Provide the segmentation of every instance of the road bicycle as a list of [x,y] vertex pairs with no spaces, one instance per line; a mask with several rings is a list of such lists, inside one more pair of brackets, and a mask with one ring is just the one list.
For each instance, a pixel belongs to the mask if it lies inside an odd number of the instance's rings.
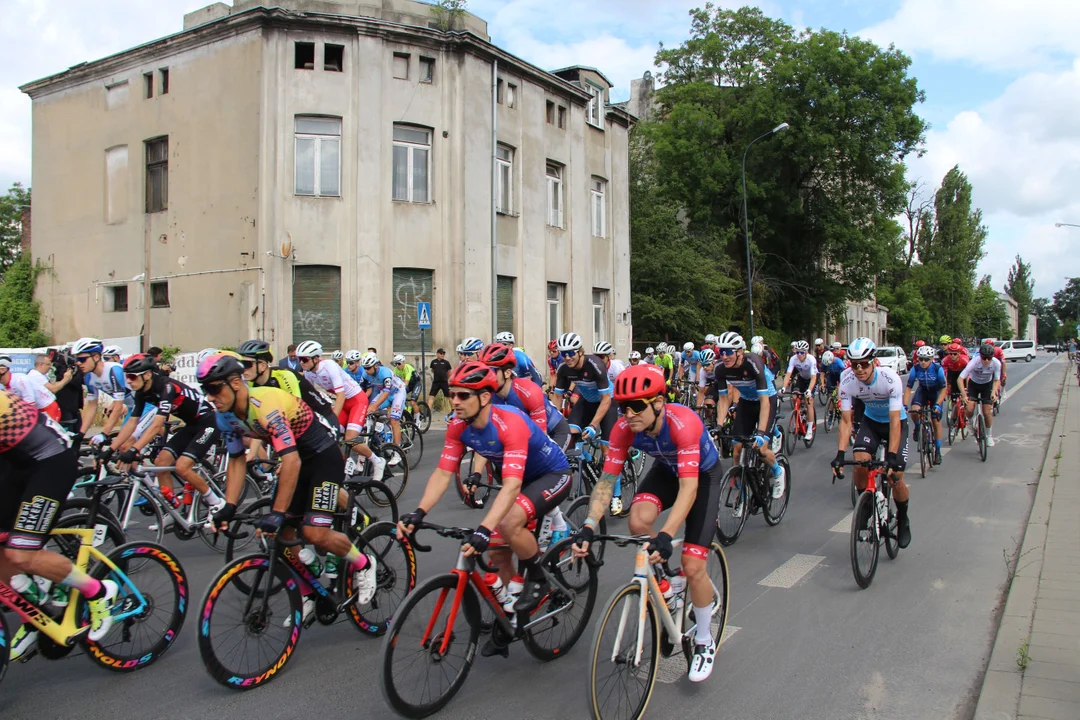
[[[844,461],[843,466],[858,466],[868,468],[868,479],[866,487],[861,493],[852,517],[850,535],[850,551],[852,567],[855,579],[860,588],[868,588],[876,572],[880,545],[884,544],[890,559],[895,559],[899,553],[898,534],[898,523],[891,483],[881,476],[886,474],[884,461],[875,459],[867,461]],[[843,480],[842,467],[837,467],[834,472]]]
[[826,432],[829,433],[839,422],[842,416],[840,404],[838,388],[834,388],[829,394],[828,398],[828,402],[823,425]]
[[980,458],[982,462],[986,462],[988,455],[988,444],[986,436],[987,430],[981,404],[976,401],[976,406],[972,421],[973,436],[976,441]]
[[[144,668],[156,661],[172,646],[185,621],[189,591],[187,577],[180,562],[163,546],[146,542],[123,543],[106,553],[95,547],[96,530],[92,527],[55,527],[50,538],[62,540],[61,546],[68,549],[77,548],[74,565],[99,580],[109,579],[118,585],[118,594],[111,604],[112,627],[100,641],[91,641],[88,636],[91,627],[89,609],[78,590],[69,588],[64,607],[56,607],[55,598],[43,608],[0,580],[0,603],[39,632],[35,647],[19,658],[18,662],[26,663],[36,654],[55,660],[65,657],[80,643],[92,662],[115,672],[129,672]],[[4,613],[0,611],[0,676],[2,680],[9,660],[8,644],[13,634]],[[115,481],[106,478],[100,487]]]
[[934,412],[925,406],[917,422],[913,421],[913,432],[919,437],[918,448],[920,463],[921,477],[926,478],[927,470],[933,468],[936,449],[934,438],[934,428],[932,420],[926,417],[927,412]]
[[740,536],[748,516],[762,513],[767,524],[773,527],[781,522],[788,508],[792,483],[792,472],[788,459],[782,454],[776,456],[776,462],[780,464],[786,474],[784,493],[780,498],[772,498],[772,470],[764,464],[759,453],[753,446],[753,436],[733,436],[732,441],[743,446],[738,463],[729,468],[723,476],[720,503],[716,524],[716,534],[720,544],[726,547],[732,545]]
[[820,381],[823,376],[820,372],[819,375],[819,381],[814,391],[820,406],[825,407],[831,399],[832,392],[828,390],[826,383]]
[[[692,657],[698,619],[694,615],[688,587],[666,599],[660,588],[660,582],[680,575],[665,563],[650,566],[648,546],[651,540],[648,536],[598,535],[593,540],[603,539],[620,547],[637,545],[633,575],[631,581],[615,591],[605,606],[594,634],[587,681],[590,715],[593,720],[636,720],[644,716],[655,687],[661,656],[670,657],[681,650],[689,667]],[[710,621],[710,633],[719,648],[730,609],[730,580],[727,560],[721,545],[713,541],[709,549],[707,572],[713,586],[714,598]],[[675,548],[682,544],[682,538],[672,541]]]
[[791,455],[801,439],[807,449],[811,447],[817,434],[812,432],[809,441],[805,437],[809,428],[807,404],[813,400],[800,390],[794,390],[790,392],[792,408],[789,418],[786,437],[786,446],[787,454]]
[[951,447],[958,436],[962,441],[967,435],[967,425],[968,423],[965,410],[965,404],[960,399],[959,394],[954,394],[950,396],[950,406],[948,414],[948,441]]
[[403,418],[415,424],[420,434],[425,434],[430,428],[432,413],[430,408],[425,402],[418,401],[417,406],[417,410],[415,413],[411,408],[406,407],[403,414]]
[[[551,589],[534,610],[507,613],[480,571],[490,575],[495,572],[478,554],[467,558],[460,553],[454,570],[428,579],[407,596],[384,642],[380,684],[385,701],[396,712],[408,718],[424,718],[445,706],[462,687],[474,663],[480,634],[490,627],[489,645],[484,654],[508,656],[509,644],[520,640],[531,655],[544,662],[562,657],[575,645],[587,626],[597,591],[597,560],[575,561],[570,548],[576,540],[569,537],[550,546],[537,563]],[[423,528],[464,543],[474,533],[472,528],[446,527],[424,522],[417,527],[410,541],[420,553],[431,549],[416,542],[414,534]],[[491,622],[484,622],[485,611]]]
[[[356,436],[339,443],[344,455],[349,458],[352,446],[366,442],[373,455],[382,457],[386,462],[381,480],[392,492],[395,499],[400,498],[408,482],[410,470],[409,460],[404,450],[399,446],[389,441],[392,437],[392,432],[386,423],[380,428],[378,423],[383,422],[370,415],[365,429]],[[361,475],[373,476],[373,467],[368,457],[356,456],[357,463],[362,459]],[[373,496],[371,500],[377,504],[381,501]]]

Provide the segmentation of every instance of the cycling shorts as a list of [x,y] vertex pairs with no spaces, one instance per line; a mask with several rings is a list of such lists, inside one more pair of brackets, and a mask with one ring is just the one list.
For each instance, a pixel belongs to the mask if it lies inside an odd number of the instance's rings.
[[810,384],[812,378],[805,378],[800,375],[796,375],[793,379],[793,388],[805,393],[808,391]]
[[[759,399],[751,400],[741,397],[736,406],[736,415],[731,434],[738,436],[752,436],[758,432],[758,424],[761,407]],[[775,427],[778,410],[778,396],[766,397],[770,408],[766,434],[771,435]]]
[[969,380],[967,384],[967,394],[969,402],[978,402],[985,405],[991,405],[993,402],[992,394],[993,388],[993,382],[981,383],[973,382]]
[[187,457],[197,463],[205,457],[218,441],[220,433],[216,423],[216,417],[212,413],[195,419],[192,423],[187,424],[177,429],[166,443],[164,449],[169,451],[174,458]]
[[[567,418],[571,432],[578,433],[592,422],[600,405],[600,402],[590,402],[579,397],[574,404]],[[612,400],[606,414],[601,420],[599,428],[601,441],[606,444],[613,427],[618,418],[616,403]]]
[[348,431],[363,432],[368,410],[368,399],[366,393],[357,393],[359,394],[345,400],[341,410],[338,414],[338,423]]
[[[711,469],[699,471],[697,495],[686,519],[682,555],[706,559],[714,536],[722,486],[722,465],[718,461]],[[633,503],[653,503],[660,512],[671,508],[677,499],[680,483],[674,471],[664,463],[654,462],[639,484]]]
[[28,459],[14,460],[9,457],[0,458],[0,533],[11,531],[0,545],[16,550],[36,551],[42,548],[76,480],[78,457],[75,448],[66,448],[63,452],[38,460]]
[[560,417],[557,424],[553,428],[549,427],[547,433],[548,437],[553,441],[565,452],[569,444],[571,434],[569,424],[565,418]]
[[959,388],[958,381],[961,371],[947,371],[946,373],[949,390],[949,395],[952,396],[959,395]]
[[923,388],[920,384],[920,388],[912,395],[911,404],[912,409],[926,407],[932,407],[936,405],[936,400],[940,392],[940,389]]
[[[874,456],[880,443],[885,443],[886,452],[888,452],[890,431],[890,423],[880,423],[864,417],[859,427],[852,451],[858,453],[863,452]],[[906,419],[901,420],[900,429],[901,436],[897,454],[901,464],[901,472],[905,469],[908,456],[908,425]]]
[[311,527],[330,528],[337,510],[338,494],[341,480],[345,473],[345,461],[338,446],[334,445],[313,455],[301,457],[301,465],[295,489],[287,511],[289,515],[298,516],[303,515],[303,524]]

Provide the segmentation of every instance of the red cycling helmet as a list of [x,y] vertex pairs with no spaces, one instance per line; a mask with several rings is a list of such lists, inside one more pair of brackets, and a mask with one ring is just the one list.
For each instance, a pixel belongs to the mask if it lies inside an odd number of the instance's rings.
[[918,340],[917,342],[916,340],[915,346],[916,348],[925,346],[926,342],[922,340]]
[[151,356],[141,353],[130,356],[124,363],[123,368],[124,372],[133,375],[156,369],[157,365]]
[[666,382],[663,369],[657,365],[647,364],[639,364],[625,368],[616,379],[614,387],[614,399],[618,402],[639,399],[650,399],[661,395],[665,392]]
[[479,391],[497,392],[500,384],[492,368],[482,362],[468,361],[460,364],[454,369],[449,378],[449,386],[454,387],[462,387]]
[[479,361],[493,368],[504,368],[513,367],[518,363],[512,347],[499,344],[492,344],[487,346],[480,352]]
[[963,349],[961,345],[957,343],[953,343],[947,346],[947,351],[951,353],[960,353]]
[[557,348],[557,342],[556,340],[552,340],[548,343],[547,347],[549,351],[554,350]]

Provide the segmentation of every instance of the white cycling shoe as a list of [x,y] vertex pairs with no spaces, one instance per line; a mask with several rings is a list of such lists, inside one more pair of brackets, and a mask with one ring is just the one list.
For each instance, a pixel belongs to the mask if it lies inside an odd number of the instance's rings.
[[701,682],[707,679],[712,672],[716,650],[715,643],[711,637],[708,644],[695,644],[688,674],[688,679],[692,682]]

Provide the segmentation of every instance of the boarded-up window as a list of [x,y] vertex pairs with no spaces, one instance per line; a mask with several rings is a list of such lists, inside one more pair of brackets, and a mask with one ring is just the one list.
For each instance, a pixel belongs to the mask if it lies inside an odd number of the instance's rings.
[[106,109],[111,110],[115,109],[126,103],[128,97],[129,85],[128,81],[126,80],[105,87],[106,97]]
[[152,213],[167,210],[168,200],[168,136],[151,139],[145,142],[146,156],[146,213]]
[[293,342],[298,344],[308,339],[321,343],[327,350],[341,348],[341,293],[340,268],[336,266],[307,265],[294,267],[293,288]]
[[[417,315],[417,302],[432,302],[433,272],[427,269],[393,268],[392,295],[393,353],[418,353],[420,349],[420,334]],[[428,351],[432,349],[431,334],[429,330],[426,334],[425,344]],[[433,305],[432,312],[433,319],[438,311]]]
[[106,149],[106,188],[105,207],[106,223],[113,224],[125,222],[128,212],[128,146],[122,145]]
[[497,298],[497,327],[499,332],[508,331],[517,334],[514,324],[514,278],[505,276],[498,276],[496,292]]

